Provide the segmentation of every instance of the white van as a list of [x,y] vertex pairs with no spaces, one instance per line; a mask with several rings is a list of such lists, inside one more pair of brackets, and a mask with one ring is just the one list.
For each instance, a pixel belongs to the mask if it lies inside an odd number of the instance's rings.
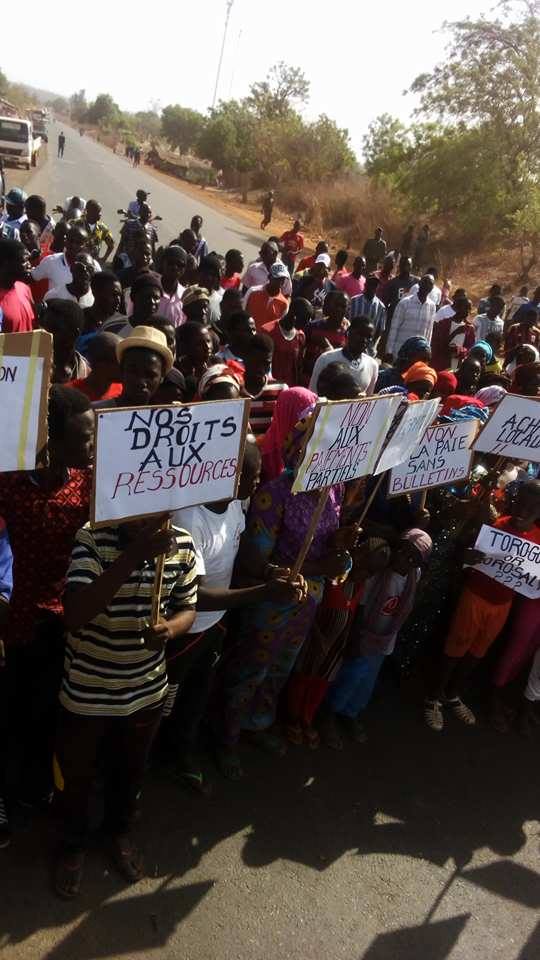
[[42,142],[40,137],[35,137],[31,120],[22,118],[6,116],[0,116],[0,158],[5,162],[22,165],[29,170],[31,166],[36,166],[39,152]]

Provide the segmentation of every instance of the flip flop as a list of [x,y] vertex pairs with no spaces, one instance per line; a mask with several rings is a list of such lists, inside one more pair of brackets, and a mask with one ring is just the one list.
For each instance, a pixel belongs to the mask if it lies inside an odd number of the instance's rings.
[[54,876],[54,889],[57,895],[63,899],[68,900],[74,899],[79,895],[84,868],[85,860],[85,852],[77,854],[70,854],[66,853],[62,855],[56,865]]
[[121,875],[130,883],[135,883],[141,880],[144,875],[144,864],[142,855],[135,845],[131,841],[129,837],[124,836],[113,838],[111,842],[111,855],[114,863]]

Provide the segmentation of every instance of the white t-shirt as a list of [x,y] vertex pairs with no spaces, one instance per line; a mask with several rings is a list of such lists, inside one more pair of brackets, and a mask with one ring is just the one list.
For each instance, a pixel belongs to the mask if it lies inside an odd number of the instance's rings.
[[60,285],[62,286],[51,288],[47,291],[43,298],[44,302],[51,299],[70,300],[78,303],[81,308],[93,306],[94,302],[94,296],[91,290],[90,290],[80,298],[77,298],[74,294],[70,293],[65,284]]
[[[442,296],[442,292],[440,288],[435,284],[433,288],[428,295],[428,299],[434,303],[437,308],[441,302]],[[409,289],[409,294],[413,294],[418,292],[419,286],[418,282]]]
[[[65,258],[64,252],[46,256],[32,271],[32,279],[37,281],[45,279],[49,279],[49,289],[54,288],[59,288],[71,282],[73,278],[70,268]],[[101,272],[101,267],[98,262],[94,260],[94,268],[95,272]]]
[[434,321],[435,323],[448,318],[454,316],[455,310],[452,304],[448,304],[439,308],[435,315]]
[[[263,262],[259,260],[250,264],[244,275],[242,282],[242,286],[249,290],[250,287],[258,287],[263,286],[269,281],[269,273],[268,269]],[[282,285],[281,291],[285,296],[290,297],[292,293],[292,283],[289,275],[285,279]]]
[[[207,586],[215,588],[229,588],[242,534],[245,528],[245,518],[241,502],[232,499],[224,513],[215,513],[204,505],[187,507],[175,512],[172,523],[186,529],[192,536],[196,554],[197,574],[203,577]],[[225,610],[197,612],[195,621],[188,633],[195,634],[208,630],[219,622],[225,614]]]
[[377,361],[364,352],[359,359],[352,360],[347,357],[342,349],[334,349],[321,354],[316,360],[309,385],[309,389],[316,393],[319,378],[323,369],[331,363],[340,362],[348,366],[352,375],[362,390],[367,395],[373,395],[379,372]]

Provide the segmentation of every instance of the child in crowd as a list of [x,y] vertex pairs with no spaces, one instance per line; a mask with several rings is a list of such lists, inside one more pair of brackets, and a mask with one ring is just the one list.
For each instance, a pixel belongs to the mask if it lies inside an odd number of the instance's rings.
[[[430,696],[425,703],[425,719],[428,726],[435,731],[441,731],[444,726],[443,705],[448,706],[454,716],[470,726],[476,722],[475,713],[460,699],[467,682],[478,663],[486,654],[506,623],[514,597],[513,591],[507,586],[488,577],[480,571],[471,568],[468,573],[465,586],[462,592],[445,642],[443,658]],[[540,480],[528,480],[520,487],[511,515],[500,517],[493,524],[496,528],[540,544]],[[482,560],[482,554],[470,547],[465,554],[465,562],[472,563]]]
[[[412,528],[403,533],[387,569],[374,576],[367,583],[361,606],[351,629],[345,660],[327,696],[327,709],[345,724],[354,740],[361,742],[367,738],[361,716],[370,701],[384,659],[393,652],[399,632],[413,607],[422,565],[427,564],[432,550],[432,540],[426,532],[417,528]],[[326,723],[327,737],[331,718],[327,713]],[[334,744],[339,741],[339,733],[333,732]]]

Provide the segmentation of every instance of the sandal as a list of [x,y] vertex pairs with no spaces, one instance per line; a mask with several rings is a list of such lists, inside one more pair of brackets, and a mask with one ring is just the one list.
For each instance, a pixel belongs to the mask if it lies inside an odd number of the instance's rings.
[[459,697],[456,697],[446,701],[447,706],[449,706],[456,718],[467,725],[476,725],[476,718],[474,714],[467,705],[466,706]]
[[178,763],[175,770],[174,778],[184,786],[200,795],[208,797],[212,792],[212,786],[205,776],[200,765],[193,756],[186,754]]
[[368,738],[364,724],[356,717],[348,717],[342,716],[341,720],[351,738],[358,743],[365,743]]
[[344,746],[343,739],[339,730],[337,720],[334,714],[330,713],[319,721],[320,734],[324,745],[331,749],[338,750],[343,750]]
[[304,738],[307,745],[310,749],[314,750],[319,748],[320,744],[320,737],[318,732],[315,728],[311,727],[307,727],[304,731]]
[[221,746],[216,747],[215,754],[218,768],[223,776],[228,779],[234,781],[240,780],[244,774],[239,755],[234,747]]
[[84,868],[85,860],[85,852],[72,853],[64,852],[60,857],[55,867],[54,880],[54,889],[57,895],[63,899],[68,900],[74,899],[79,895]]
[[303,744],[304,740],[304,732],[300,724],[289,724],[286,729],[287,740],[293,744],[299,746]]
[[429,728],[437,732],[443,731],[444,723],[444,719],[441,706],[441,702],[437,700],[426,700],[424,706],[424,720]]
[[124,835],[113,838],[111,844],[111,853],[113,861],[118,870],[125,879],[130,883],[135,883],[141,880],[144,875],[144,864],[142,855],[129,837]]
[[287,751],[286,744],[282,738],[265,730],[254,732],[249,732],[248,738],[252,744],[267,753],[274,756],[281,757],[285,755]]

